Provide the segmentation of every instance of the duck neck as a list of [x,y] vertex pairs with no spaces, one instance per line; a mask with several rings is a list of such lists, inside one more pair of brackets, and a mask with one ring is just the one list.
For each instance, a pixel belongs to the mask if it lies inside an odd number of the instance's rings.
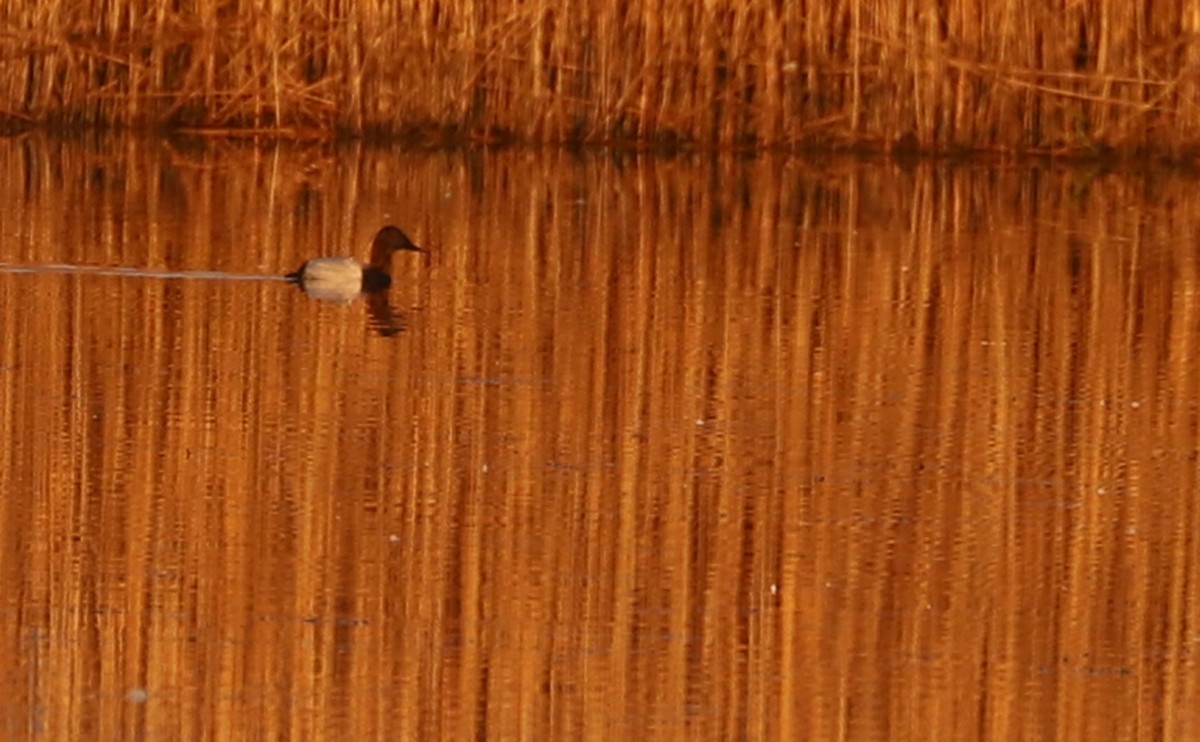
[[388,289],[391,283],[391,278],[387,271],[375,264],[364,266],[363,270],[362,289],[365,293],[372,293],[382,291]]
[[373,243],[369,258],[369,264],[374,267],[386,271],[390,264],[393,251],[390,247],[385,246],[380,240],[376,239]]

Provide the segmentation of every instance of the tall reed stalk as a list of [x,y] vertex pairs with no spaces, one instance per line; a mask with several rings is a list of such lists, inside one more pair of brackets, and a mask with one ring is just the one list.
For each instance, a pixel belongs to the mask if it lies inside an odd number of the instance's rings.
[[1092,0],[1063,4],[1032,0],[831,0],[827,1],[715,0],[703,3],[639,0],[615,4],[601,0],[427,0],[343,2],[336,0],[193,0],[177,3],[143,0],[46,0],[34,3],[0,0],[0,120],[10,128],[34,125],[149,127],[256,131],[279,136],[417,136],[421,138],[558,142],[684,143],[705,146],[845,146],[1062,151],[1119,149],[1187,154],[1200,134],[1198,16],[1184,0]]

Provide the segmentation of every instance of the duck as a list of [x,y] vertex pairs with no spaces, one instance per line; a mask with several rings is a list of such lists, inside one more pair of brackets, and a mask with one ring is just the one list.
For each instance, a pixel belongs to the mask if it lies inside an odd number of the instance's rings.
[[386,225],[378,231],[372,241],[369,261],[364,264],[351,257],[322,257],[308,260],[295,271],[284,275],[285,280],[297,283],[304,292],[314,299],[340,303],[347,303],[364,294],[374,294],[387,291],[392,281],[388,268],[392,253],[403,250],[424,253],[428,252],[417,245],[399,228],[393,225]]

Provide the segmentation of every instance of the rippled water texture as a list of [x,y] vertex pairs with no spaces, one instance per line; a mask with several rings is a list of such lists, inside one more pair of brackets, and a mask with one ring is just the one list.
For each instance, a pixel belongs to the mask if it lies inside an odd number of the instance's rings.
[[[875,162],[612,158],[549,152],[454,154],[178,146],[122,140],[92,146],[0,141],[0,735],[7,739],[743,739],[1192,739],[1200,733],[1200,510],[1197,483],[1200,424],[1200,190],[1190,176],[1028,168],[909,166]],[[386,306],[403,332],[383,333],[369,303],[317,303],[277,277],[320,253],[366,255],[372,233],[394,220],[431,254],[397,254]]]

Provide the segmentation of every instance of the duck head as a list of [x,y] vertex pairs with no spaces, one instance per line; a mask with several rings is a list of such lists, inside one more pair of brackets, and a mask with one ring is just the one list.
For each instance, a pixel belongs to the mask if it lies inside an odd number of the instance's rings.
[[393,252],[403,250],[419,252],[427,252],[422,248],[416,245],[404,232],[394,225],[387,225],[380,229],[373,238],[371,254],[372,264],[382,264]]

